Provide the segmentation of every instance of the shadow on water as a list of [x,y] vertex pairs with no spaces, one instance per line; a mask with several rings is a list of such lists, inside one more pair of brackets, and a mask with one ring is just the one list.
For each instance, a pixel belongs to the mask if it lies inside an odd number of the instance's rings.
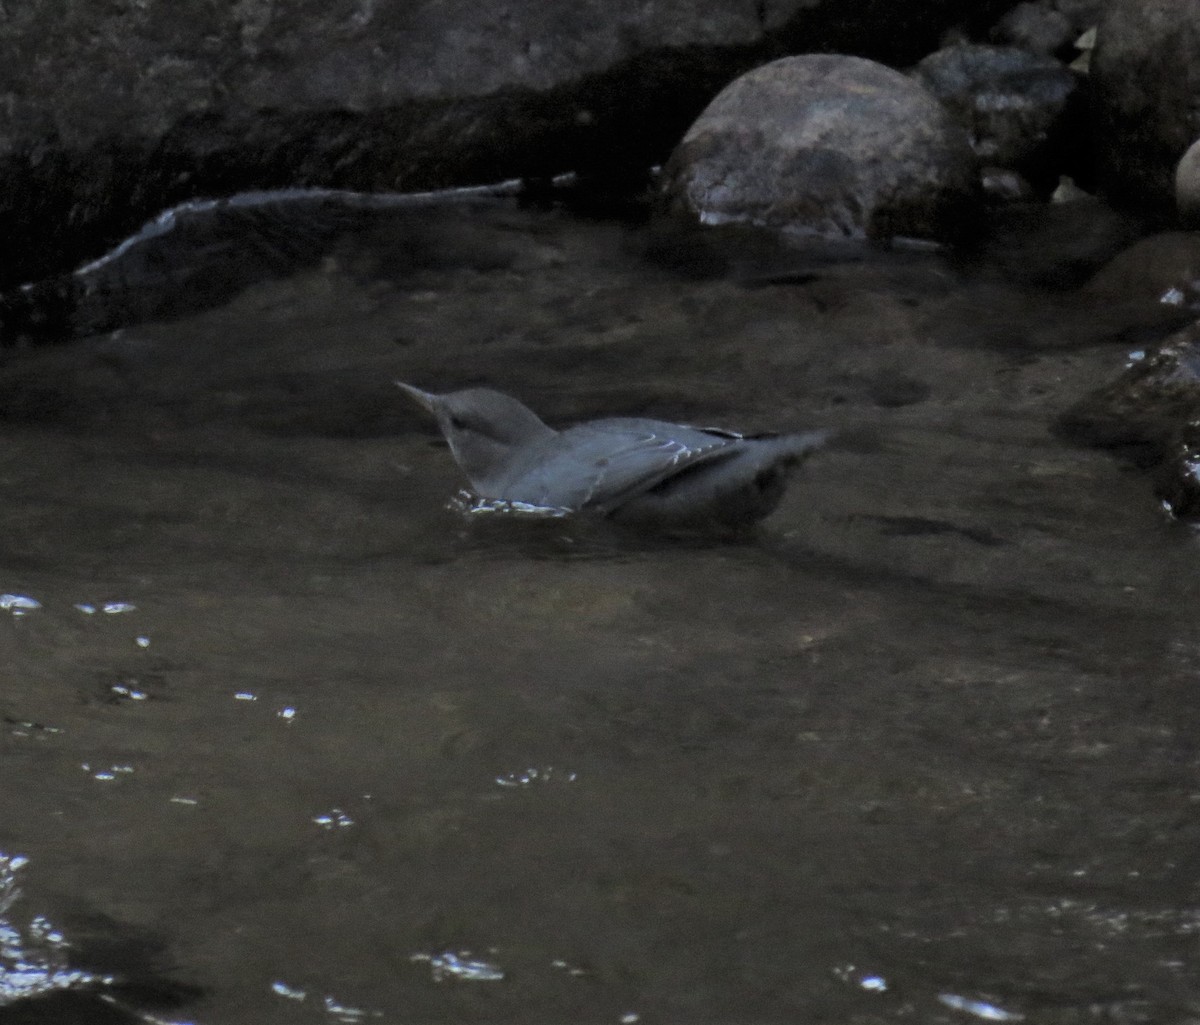
[[[202,991],[155,972],[163,954],[160,946],[143,937],[134,936],[103,916],[75,917],[70,940],[43,915],[23,913],[18,875],[28,860],[22,856],[0,856],[0,1023],[51,1025],[94,1023],[119,1025],[146,1021],[145,1013],[173,1010],[200,997]],[[40,724],[7,721],[17,734],[48,729]]]
[[[7,353],[0,369],[0,651],[0,854],[20,864],[21,896],[0,907],[0,1021],[344,1022],[977,1021],[1180,1023],[1200,1017],[1195,938],[1200,929],[1197,554],[1193,532],[1162,517],[1144,480],[1099,453],[1074,449],[1051,430],[1059,412],[1122,365],[1128,338],[1161,325],[1156,309],[1096,310],[1067,286],[1112,244],[1070,236],[1058,271],[1044,233],[1023,262],[1017,232],[965,268],[938,255],[876,252],[846,260],[757,240],[682,235],[493,200],[373,222],[342,233],[320,261],[249,285],[207,311],[135,324],[52,349]],[[643,415],[754,431],[834,428],[840,440],[808,461],[761,530],[736,539],[662,539],[567,520],[530,523],[461,516],[446,507],[463,483],[439,437],[390,383],[398,377],[435,390],[484,383],[515,394],[555,425],[598,415]]]

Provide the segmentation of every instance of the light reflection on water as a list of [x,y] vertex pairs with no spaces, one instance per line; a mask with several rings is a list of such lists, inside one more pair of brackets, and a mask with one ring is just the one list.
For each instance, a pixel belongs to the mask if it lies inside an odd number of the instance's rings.
[[[319,1006],[323,1009],[329,1020],[350,1023],[358,1022],[368,1019],[383,1017],[380,1011],[369,1011],[345,1004],[333,996],[327,994],[320,998]],[[294,987],[277,980],[271,984],[270,990],[279,996],[297,1003],[303,1003],[308,1000],[308,992],[300,988]]]
[[66,954],[69,945],[63,935],[39,914],[22,920],[15,912],[22,895],[17,876],[28,864],[28,858],[0,852],[0,1015],[5,1005],[58,991],[110,984],[112,979],[69,967]]
[[19,615],[41,608],[41,603],[28,596],[5,593],[0,595],[0,610],[10,611],[15,615]]
[[946,1006],[965,1013],[981,1020],[1003,1022],[1020,1021],[1024,1019],[1024,1015],[1006,1010],[986,1001],[948,993],[938,994],[938,1000]]
[[503,980],[505,976],[504,971],[492,962],[473,956],[470,951],[463,950],[458,952],[446,951],[436,954],[417,953],[411,956],[410,960],[414,962],[425,962],[430,965],[431,977],[434,982],[443,982],[450,980],[469,982],[497,982]]
[[517,788],[560,781],[570,783],[575,782],[578,778],[577,773],[567,770],[556,769],[552,766],[547,766],[540,768],[532,767],[503,774],[494,778],[497,785],[506,788]]

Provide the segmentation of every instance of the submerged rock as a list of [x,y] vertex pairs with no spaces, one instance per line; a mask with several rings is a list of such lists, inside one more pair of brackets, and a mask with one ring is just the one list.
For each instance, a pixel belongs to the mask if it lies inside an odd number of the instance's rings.
[[949,109],[966,132],[977,157],[986,165],[1009,168],[1042,185],[1057,179],[1060,168],[1057,164],[1068,148],[1066,137],[1068,105],[1077,87],[1077,78],[1056,60],[1014,47],[963,45],[944,48],[920,61],[912,74]]
[[1141,465],[1155,467],[1155,491],[1172,514],[1190,519],[1200,517],[1200,324],[1194,324],[1172,336],[1151,353],[1134,352],[1125,370],[1116,380],[1090,394],[1065,413],[1059,425],[1073,438],[1100,447],[1123,449]]
[[1194,419],[1183,424],[1167,452],[1158,481],[1158,493],[1164,504],[1175,516],[1192,520],[1200,519],[1200,420]]
[[1086,294],[1109,305],[1115,302],[1158,303],[1167,308],[1200,313],[1200,232],[1164,232],[1140,240],[1113,258],[1086,286]]
[[499,186],[422,194],[362,193],[335,190],[297,189],[240,193],[218,200],[190,201],[162,212],[108,252],[68,273],[0,292],[0,349],[61,343],[154,319],[172,319],[221,304],[254,282],[285,276],[321,262],[343,236],[382,226],[402,227],[407,245],[388,255],[391,270],[400,273],[447,260],[490,263],[498,257],[471,237],[463,238],[462,214],[505,195],[515,195],[518,188]]
[[1036,54],[1052,55],[1068,46],[1078,34],[1073,31],[1073,26],[1067,15],[1046,2],[1033,3],[1024,1],[1010,10],[992,29],[991,36],[996,42],[1014,45]]
[[1126,202],[1168,213],[1173,211],[1176,167],[1186,150],[1200,135],[1200,0],[1112,0],[1099,27],[1091,64],[1094,104],[1094,127],[1101,179],[1110,194]]
[[690,128],[668,162],[664,182],[670,204],[708,224],[740,222],[817,235],[882,238],[905,236],[950,241],[964,236],[979,197],[975,164],[965,136],[927,89],[898,72],[861,58],[833,55],[808,55],[779,59],[741,77],[722,90]]

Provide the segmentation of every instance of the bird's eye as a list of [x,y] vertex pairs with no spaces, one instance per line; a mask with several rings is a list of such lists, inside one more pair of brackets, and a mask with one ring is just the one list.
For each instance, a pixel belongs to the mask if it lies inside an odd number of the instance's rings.
[[465,429],[466,425],[465,421],[459,416],[452,415],[449,419],[450,426],[456,430],[461,430]]

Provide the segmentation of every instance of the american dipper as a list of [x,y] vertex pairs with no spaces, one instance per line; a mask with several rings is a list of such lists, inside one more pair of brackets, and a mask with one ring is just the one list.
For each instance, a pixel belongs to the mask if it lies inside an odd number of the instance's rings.
[[663,528],[743,527],[763,518],[777,507],[785,490],[787,472],[826,441],[829,431],[767,436],[746,436],[719,429],[694,427],[644,418],[609,418],[583,422],[557,432],[516,399],[490,389],[469,389],[436,395],[398,381],[397,386],[434,415],[454,457],[480,498],[559,512],[591,512],[624,522]]

